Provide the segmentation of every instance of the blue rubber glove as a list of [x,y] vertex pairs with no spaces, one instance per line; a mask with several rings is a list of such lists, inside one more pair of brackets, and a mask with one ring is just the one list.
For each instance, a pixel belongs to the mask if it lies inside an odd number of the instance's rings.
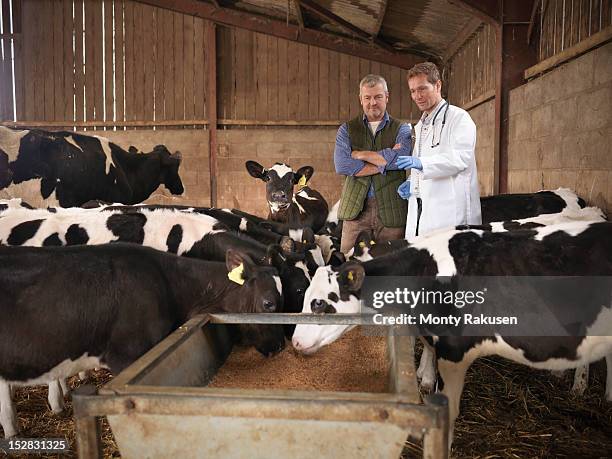
[[398,156],[396,163],[398,168],[406,170],[409,169],[415,169],[422,170],[422,163],[419,158],[412,156]]
[[399,195],[402,199],[408,200],[409,199],[411,194],[410,191],[410,180],[407,180],[401,184],[398,188],[397,191]]

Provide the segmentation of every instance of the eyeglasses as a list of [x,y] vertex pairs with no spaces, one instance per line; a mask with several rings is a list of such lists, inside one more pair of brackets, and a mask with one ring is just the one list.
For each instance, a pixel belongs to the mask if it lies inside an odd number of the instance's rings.
[[[433,119],[431,124],[432,128],[432,143],[431,148],[435,148],[439,146],[441,141],[442,132],[445,125],[449,104],[450,103],[446,102],[436,113]],[[442,125],[439,133],[439,137],[437,143],[435,141],[435,122],[439,114],[444,108],[444,113],[442,121]]]

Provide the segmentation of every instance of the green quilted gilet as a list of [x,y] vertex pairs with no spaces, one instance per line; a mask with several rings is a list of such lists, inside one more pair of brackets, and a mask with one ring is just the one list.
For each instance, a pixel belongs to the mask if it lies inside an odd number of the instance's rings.
[[[397,188],[407,178],[404,170],[398,171],[387,171],[385,175],[377,174],[372,176],[360,177],[347,176],[344,183],[338,216],[342,220],[354,220],[363,209],[370,185],[373,181],[375,195],[377,202],[379,217],[385,227],[402,227],[406,225],[407,207],[407,201],[401,198],[397,193]],[[372,151],[379,151],[385,148],[392,148],[395,144],[399,128],[401,123],[391,118],[385,127],[377,133],[375,139],[369,127],[363,123],[363,114],[347,122],[350,141],[353,150]]]

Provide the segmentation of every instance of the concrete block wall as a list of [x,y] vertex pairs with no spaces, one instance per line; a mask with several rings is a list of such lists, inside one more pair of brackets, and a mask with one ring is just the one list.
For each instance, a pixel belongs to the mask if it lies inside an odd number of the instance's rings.
[[218,131],[218,167],[219,173],[217,178],[218,200],[218,207],[235,207],[257,215],[266,216],[268,211],[265,196],[265,183],[250,176],[245,167],[245,162],[249,160],[257,161],[265,167],[270,167],[276,162],[284,162],[296,170],[300,167],[308,165],[313,167],[315,171],[309,185],[323,195],[331,206],[340,197],[342,178],[335,173],[333,159],[334,146],[337,128],[333,127],[277,128],[259,128],[237,128]]
[[531,192],[543,189],[554,189],[561,186],[572,188],[591,205],[599,206],[610,214],[612,209],[612,44],[608,43],[553,70],[511,91],[509,107],[510,120],[509,159],[509,173],[508,180],[509,192]]
[[493,195],[494,177],[494,152],[495,110],[495,100],[493,99],[477,106],[470,110],[469,113],[477,127],[477,139],[475,152],[481,196]]

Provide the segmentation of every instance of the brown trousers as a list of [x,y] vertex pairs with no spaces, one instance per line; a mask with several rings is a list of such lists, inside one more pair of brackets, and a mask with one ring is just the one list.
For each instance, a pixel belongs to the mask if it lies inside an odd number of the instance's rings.
[[346,255],[350,249],[354,247],[357,237],[362,230],[372,230],[377,243],[395,239],[403,239],[405,235],[405,226],[394,228],[385,227],[379,219],[376,198],[367,198],[362,211],[355,220],[344,220],[343,224],[341,240],[341,251]]

